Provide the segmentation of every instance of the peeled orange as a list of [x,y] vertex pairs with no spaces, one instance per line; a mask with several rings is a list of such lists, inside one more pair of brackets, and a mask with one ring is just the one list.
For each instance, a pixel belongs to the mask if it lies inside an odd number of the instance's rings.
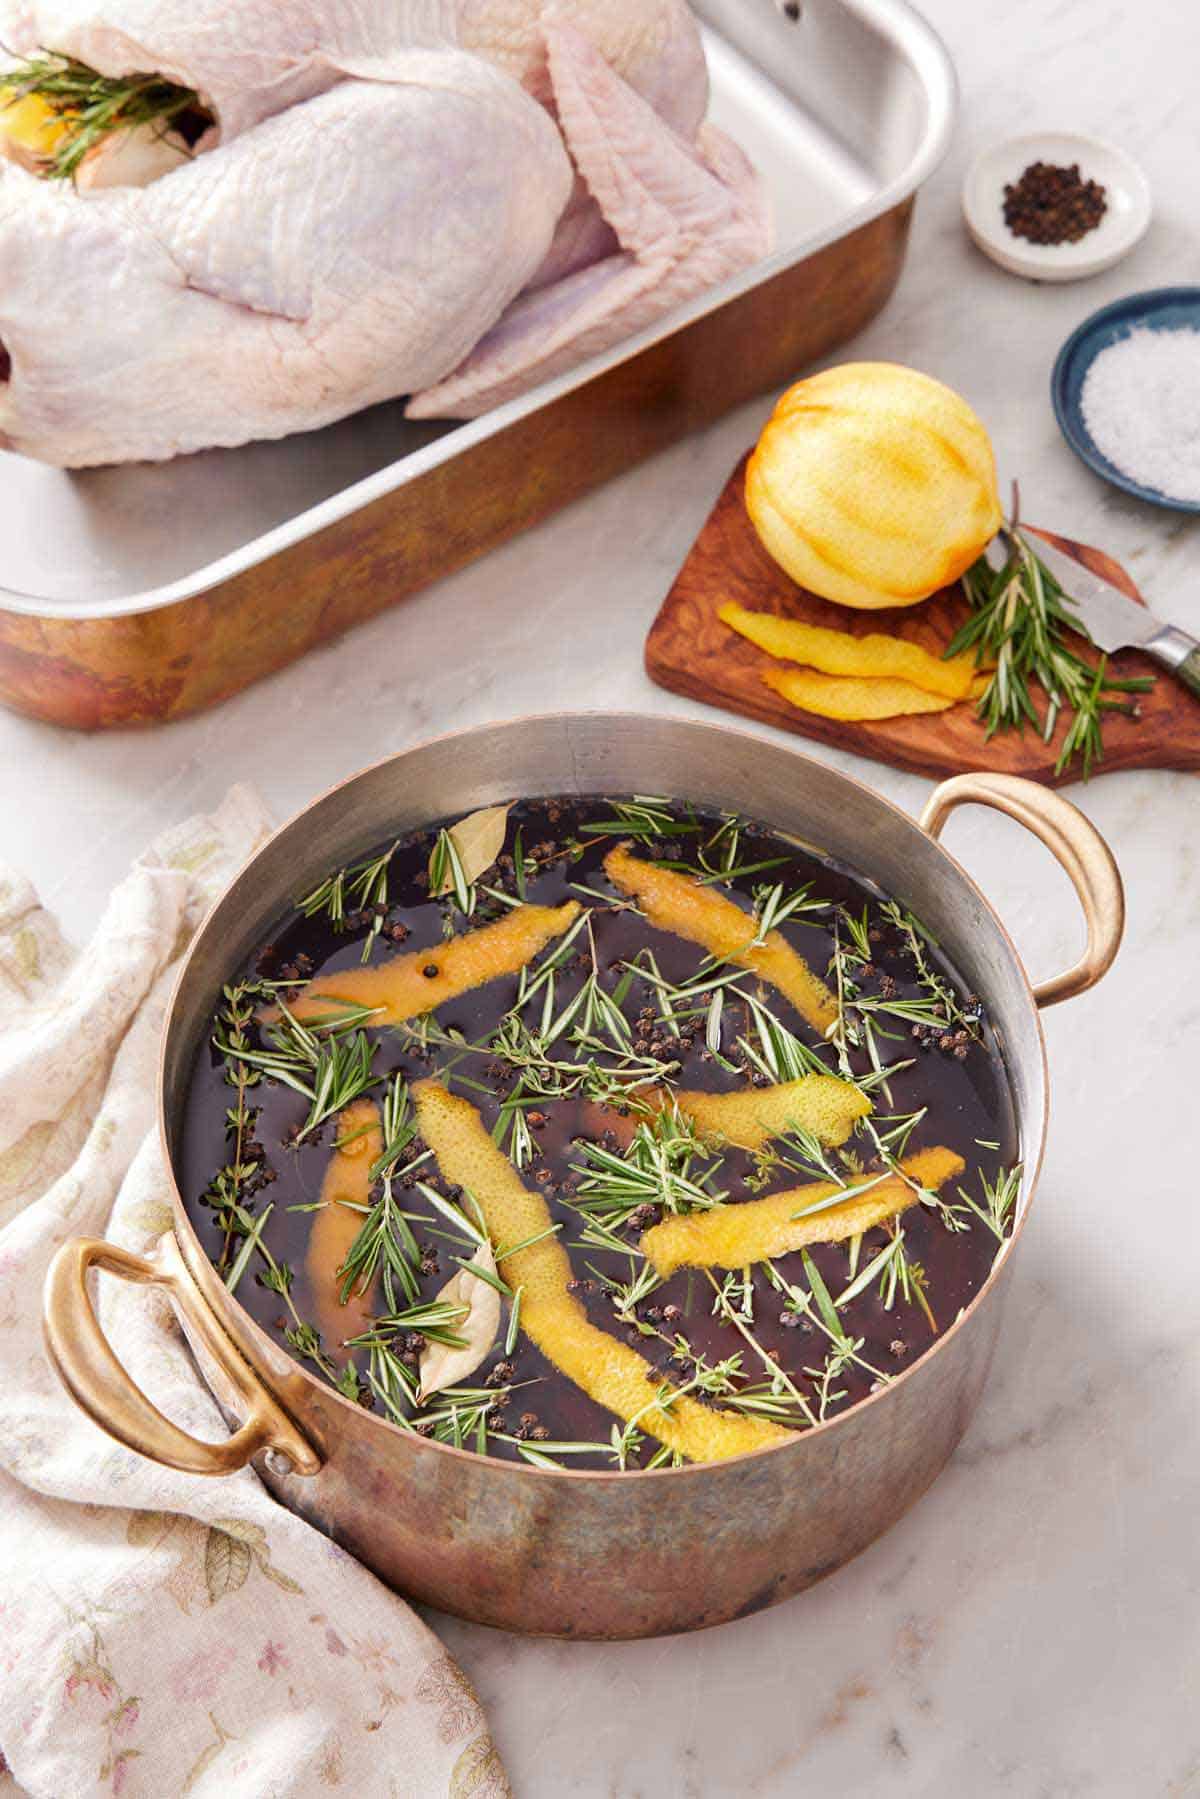
[[828,600],[860,609],[915,604],[959,577],[984,550],[1002,524],[992,446],[982,423],[961,395],[923,373],[892,363],[860,363],[837,366],[798,383],[784,394],[762,434],[746,473],[746,504],[758,535],[771,555],[797,583]]

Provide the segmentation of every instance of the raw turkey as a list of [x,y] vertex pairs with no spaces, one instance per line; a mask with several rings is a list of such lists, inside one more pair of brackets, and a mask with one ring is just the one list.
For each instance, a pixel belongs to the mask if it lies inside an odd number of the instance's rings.
[[[687,0],[328,0],[236,0],[218,7],[187,0],[68,0],[0,0],[0,44],[19,55],[33,55],[47,44],[110,77],[151,70],[199,93],[218,121],[217,132],[225,143],[266,117],[327,89],[345,76],[387,78],[393,57],[409,48],[459,42],[521,82],[537,99],[553,104],[543,35],[547,22],[565,22],[580,27],[613,68],[681,134],[693,138],[708,109],[708,77],[703,45]],[[615,250],[617,240],[578,179],[546,259],[531,285],[545,285]],[[148,150],[157,174],[167,159],[152,142]],[[112,178],[93,174],[84,187]]]
[[609,66],[682,135],[693,137],[707,112],[709,93],[707,66],[697,24],[686,0],[458,0],[457,29],[462,47],[484,54],[524,84],[539,99],[552,104],[553,94],[545,50],[546,31],[559,26],[571,26],[583,33]]
[[695,147],[664,124],[650,105],[622,81],[578,30],[560,26],[547,32],[549,67],[558,119],[575,163],[618,242],[617,252],[518,299],[449,379],[412,399],[410,417],[474,417],[627,337],[761,257],[770,246],[769,212],[756,174],[738,147],[712,127],[704,127]]
[[[686,0],[515,0],[460,0],[459,27],[465,45],[489,56],[556,112],[556,104],[546,50],[546,30],[555,26],[574,26],[633,90],[641,95],[664,121],[689,140],[694,140],[707,112],[709,97],[708,69],[699,30]],[[530,287],[545,287],[617,251],[617,238],[577,170],[576,184],[549,252]]]
[[348,81],[289,109],[141,190],[110,189],[86,198],[16,167],[0,165],[0,332],[9,379],[0,390],[0,436],[11,448],[66,466],[165,456],[313,428],[379,400],[426,386],[449,372],[488,329],[542,261],[573,182],[570,165],[550,116],[514,82],[479,58],[455,52],[411,51],[387,83]]
[[769,245],[767,213],[756,177],[740,151],[703,122],[709,92],[703,45],[686,0],[229,0],[0,0],[0,43],[10,55],[67,54],[111,81],[153,73],[195,92],[216,121],[194,145],[152,122],[109,136],[83,161],[74,184],[46,179],[40,139],[0,141],[0,221],[0,444],[63,466],[151,458],[311,429],[380,400],[412,394],[412,416],[471,417],[638,330],[758,258]]
[[409,49],[459,45],[490,60],[544,101],[550,97],[544,50],[544,24],[561,19],[583,29],[612,66],[684,134],[694,134],[708,106],[707,72],[700,37],[686,0],[224,0],[217,6],[206,0],[0,0],[0,46],[17,57],[30,56],[48,47],[109,76],[152,71],[198,92],[217,117],[223,141],[348,76],[388,78],[392,58]]

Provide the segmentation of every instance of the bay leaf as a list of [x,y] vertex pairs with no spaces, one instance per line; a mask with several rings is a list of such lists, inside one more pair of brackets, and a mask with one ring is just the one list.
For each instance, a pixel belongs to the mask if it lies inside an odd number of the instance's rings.
[[419,1365],[420,1399],[422,1404],[439,1391],[468,1379],[486,1358],[497,1338],[500,1322],[500,1293],[488,1280],[470,1271],[479,1266],[487,1274],[496,1275],[496,1263],[490,1244],[479,1245],[469,1264],[460,1269],[435,1296],[440,1303],[467,1308],[464,1315],[447,1326],[455,1336],[465,1339],[461,1346],[428,1341],[421,1353]]
[[[451,827],[448,834],[457,854],[465,881],[470,885],[490,869],[503,849],[510,805],[488,807],[472,813]],[[439,883],[430,887],[431,896],[438,897],[450,891],[453,885],[452,872],[447,869]]]

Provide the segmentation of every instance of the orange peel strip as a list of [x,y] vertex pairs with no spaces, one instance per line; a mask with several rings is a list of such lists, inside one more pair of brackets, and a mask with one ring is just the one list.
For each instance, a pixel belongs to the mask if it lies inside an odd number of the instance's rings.
[[554,908],[531,904],[515,907],[499,920],[463,934],[433,948],[400,954],[374,966],[341,971],[312,980],[288,1006],[300,1021],[329,1014],[329,1002],[376,1008],[372,1017],[364,1021],[368,1029],[393,1024],[430,1012],[468,991],[519,971],[553,940],[565,932],[581,911],[575,900]]
[[655,1112],[674,1106],[692,1122],[701,1138],[750,1151],[761,1150],[771,1139],[797,1127],[812,1132],[824,1145],[840,1146],[851,1134],[857,1122],[871,1111],[870,1100],[852,1083],[833,1075],[811,1074],[787,1083],[722,1092],[655,1087],[638,1090],[630,1096],[623,1113],[613,1106],[585,1105],[582,1118],[584,1129],[610,1130],[620,1143],[630,1141],[639,1123]]
[[[845,1190],[835,1183],[815,1183],[788,1189],[761,1199],[719,1207],[700,1213],[666,1218],[643,1234],[639,1249],[664,1279],[681,1266],[738,1268],[812,1244],[839,1242],[866,1231],[918,1202],[919,1195],[908,1182],[893,1173],[862,1193],[819,1211],[809,1210]],[[918,1152],[900,1164],[908,1178],[932,1192],[964,1169],[963,1158],[945,1147],[935,1147]]]
[[966,651],[946,661],[918,644],[892,635],[876,632],[858,636],[850,632],[811,625],[800,620],[756,612],[731,602],[722,605],[718,614],[721,621],[773,657],[798,663],[830,676],[897,679],[953,701],[968,697],[978,669],[973,654]]
[[320,1188],[321,1209],[314,1213],[304,1260],[318,1325],[326,1341],[339,1343],[369,1328],[371,1295],[369,1291],[352,1291],[344,1305],[340,1302],[341,1270],[366,1217],[363,1209],[370,1204],[370,1170],[384,1151],[378,1108],[373,1100],[352,1101],[337,1117],[337,1139]]
[[614,884],[635,900],[651,925],[698,944],[715,957],[747,968],[784,995],[808,1023],[823,1034],[837,1021],[837,999],[777,929],[770,932],[763,943],[755,945],[756,921],[727,898],[688,875],[640,860],[621,844],[607,854],[603,866]]
[[799,667],[783,669],[769,668],[762,670],[761,680],[794,707],[827,718],[846,721],[882,720],[899,716],[945,712],[957,704],[956,700],[928,692],[906,680],[887,678],[838,677]]
[[811,1074],[787,1083],[725,1092],[681,1090],[663,1098],[673,1099],[703,1138],[722,1140],[735,1147],[753,1151],[797,1126],[812,1133],[824,1144],[837,1147],[847,1140],[858,1121],[871,1111],[870,1100],[852,1083],[832,1075]]
[[[556,1236],[546,1236],[500,1261],[500,1273],[512,1289],[521,1288],[520,1326],[526,1335],[558,1370],[597,1403],[692,1461],[724,1460],[788,1438],[794,1433],[768,1421],[704,1407],[686,1395],[665,1396],[661,1405],[655,1403],[658,1374],[640,1353],[591,1323],[581,1302],[567,1290],[572,1276],[571,1260]],[[412,1086],[420,1135],[433,1151],[443,1177],[471,1192],[481,1209],[493,1244],[522,1242],[550,1229],[553,1222],[543,1197],[525,1186],[513,1165],[494,1144],[474,1106],[430,1079]]]

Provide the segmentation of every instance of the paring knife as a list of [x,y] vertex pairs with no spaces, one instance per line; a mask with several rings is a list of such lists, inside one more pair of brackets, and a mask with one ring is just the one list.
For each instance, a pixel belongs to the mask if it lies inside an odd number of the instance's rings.
[[1163,622],[1107,581],[1060,551],[1038,534],[1035,540],[1036,556],[1047,566],[1075,607],[1095,646],[1108,653],[1125,647],[1140,650],[1169,670],[1195,695],[1200,698],[1200,641],[1182,629]]

